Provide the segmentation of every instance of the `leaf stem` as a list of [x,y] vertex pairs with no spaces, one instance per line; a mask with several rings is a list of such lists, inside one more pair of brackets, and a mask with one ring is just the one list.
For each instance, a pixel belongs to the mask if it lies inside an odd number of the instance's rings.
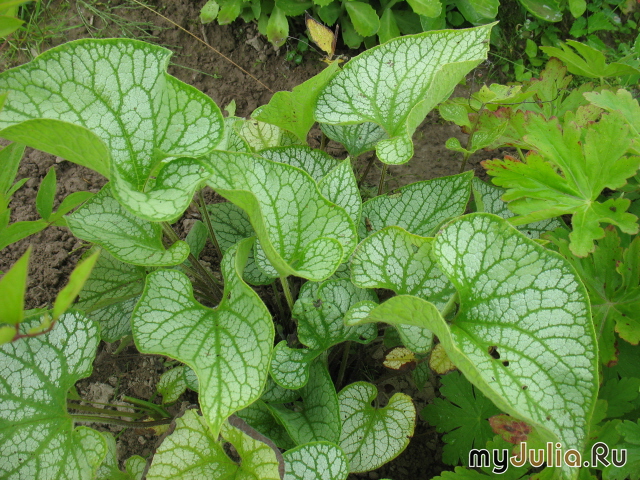
[[368,174],[376,158],[376,156],[375,152],[373,152],[364,170],[364,172],[361,176],[359,180],[357,185],[360,189],[361,185]]
[[456,291],[450,298],[447,303],[443,308],[441,312],[442,317],[446,320],[446,317],[456,312],[457,306],[459,302],[459,295]]
[[129,403],[136,405],[140,408],[149,411],[155,412],[163,418],[168,418],[172,416],[162,407],[151,402],[146,401],[138,399],[132,397],[124,396],[123,400]]
[[67,401],[67,408],[69,409],[109,416],[120,417],[140,418],[143,414],[132,412],[121,411],[117,410],[109,409],[98,408],[87,405],[80,404]]
[[378,196],[382,195],[384,192],[384,184],[388,166],[386,163],[383,163],[380,180],[378,188]]
[[343,382],[347,364],[351,345],[351,341],[344,342],[343,351],[340,367],[335,385],[337,390],[341,388]]
[[271,285],[274,292],[274,296],[276,305],[279,313],[283,321],[285,320],[286,316],[281,300],[279,291],[278,290],[275,282],[274,281]]
[[152,421],[130,421],[96,415],[71,414],[72,417],[75,422],[80,422],[101,423],[117,425],[126,427],[141,428],[146,428],[170,424],[173,420],[172,418],[168,418]]
[[463,173],[464,171],[464,169],[468,160],[471,155],[471,153],[469,152],[465,152],[463,155],[463,159],[459,173]]
[[207,210],[205,201],[202,189],[198,191],[198,205],[200,212],[201,216],[205,221],[209,234],[211,240],[213,244],[219,259],[222,260],[223,254],[212,225],[208,210]]
[[287,277],[282,276],[281,275],[280,280],[290,312],[293,312],[293,307],[294,303],[292,295]]

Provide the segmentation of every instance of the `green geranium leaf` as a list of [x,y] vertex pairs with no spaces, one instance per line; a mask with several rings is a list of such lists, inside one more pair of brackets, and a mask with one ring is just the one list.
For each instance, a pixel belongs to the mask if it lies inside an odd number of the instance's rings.
[[[467,30],[428,32],[412,36],[395,38],[382,45],[370,49],[350,61],[328,84],[319,96],[315,112],[317,122],[331,124],[358,124],[366,122],[374,123],[383,128],[389,138],[378,142],[376,148],[378,156],[384,163],[399,164],[407,162],[413,155],[412,135],[430,110],[449,96],[458,82],[473,68],[486,58],[489,34],[492,24]],[[406,72],[401,78],[394,74],[400,68]],[[347,6],[356,2],[347,2]]]
[[414,405],[410,397],[402,393],[396,393],[390,398],[386,407],[378,409],[371,406],[371,402],[377,397],[377,390],[374,385],[364,382],[358,382],[345,387],[338,395],[340,406],[340,415],[342,422],[342,432],[339,444],[347,457],[350,472],[363,472],[373,470],[395,458],[406,448],[414,431],[416,414]]
[[[512,211],[508,209],[507,204],[500,199],[506,191],[503,189],[490,184],[486,183],[479,179],[474,177],[472,181],[472,189],[477,211],[495,214],[506,220],[515,216]],[[563,225],[556,217],[524,225],[519,225],[515,227],[530,238],[537,239],[544,233],[554,230]]]
[[[133,314],[133,333],[136,344],[141,352],[167,355],[188,365],[194,370],[198,378],[201,409],[215,436],[223,421],[234,412],[247,406],[259,397],[266,381],[274,335],[274,329],[270,314],[255,292],[243,282],[241,277],[253,240],[244,240],[226,254],[222,263],[225,286],[223,300],[215,310],[202,306],[194,300],[190,280],[183,274],[173,270],[160,270],[148,275],[144,292]],[[242,332],[242,342],[237,341],[238,332]]]
[[[90,376],[99,339],[97,324],[78,313],[69,312],[61,316],[51,332],[31,338],[25,338],[0,346],[0,375],[3,379],[0,385],[0,449],[3,453],[0,465],[0,477],[8,479],[32,478],[45,479],[82,479],[93,478],[107,451],[106,443],[100,433],[85,427],[74,428],[72,417],[67,413],[66,394],[78,379]],[[25,322],[25,327],[36,326],[40,323],[39,317]]]
[[395,225],[403,228],[411,233],[422,236],[433,235],[435,229],[447,220],[463,214],[470,197],[473,172],[467,172],[457,175],[413,183],[388,194],[375,197],[363,204],[362,219],[359,225],[359,234],[362,239],[387,226]]
[[293,441],[298,445],[316,441],[326,441],[335,443],[340,439],[341,425],[339,411],[338,399],[333,382],[326,367],[322,361],[318,360],[311,364],[309,381],[299,390],[302,397],[302,403],[296,403],[293,411],[283,405],[268,405],[269,409],[285,428]]
[[313,115],[313,108],[320,91],[335,74],[339,68],[338,63],[334,62],[318,74],[305,82],[293,88],[292,92],[281,91],[275,93],[267,105],[260,109],[259,114],[255,115],[256,120],[272,124],[293,133],[301,143],[306,143],[307,134],[315,122]]
[[207,478],[223,480],[243,479],[280,480],[280,464],[273,447],[253,438],[227,423],[222,424],[221,434],[235,449],[241,460],[238,464],[226,454],[223,442],[218,441],[218,434],[211,432],[204,418],[199,416],[194,410],[187,410],[182,417],[176,419],[174,431],[166,437],[156,452],[146,478],[150,480],[172,480],[178,478]]
[[[171,52],[161,47],[129,39],[83,39],[50,49],[26,65],[6,71],[0,75],[0,90],[11,90],[4,109],[0,114],[0,136],[21,142],[91,168],[110,178],[115,197],[133,213],[148,220],[163,221],[177,218],[188,205],[197,185],[212,173],[207,163],[193,158],[211,151],[222,139],[223,121],[219,109],[209,97],[166,73]],[[149,190],[147,183],[155,176],[155,186]],[[163,165],[163,160],[169,157],[175,158]]]
[[[431,302],[439,309],[443,308],[449,299],[455,292],[455,288],[430,258],[433,239],[413,235],[398,227],[387,227],[367,238],[358,246],[352,258],[351,267],[353,284],[363,288],[384,288],[393,290],[396,294],[413,295]],[[404,345],[414,352],[425,353],[431,350],[433,334],[429,329],[413,325],[397,325],[398,332]]]
[[283,426],[274,416],[270,409],[264,401],[258,400],[247,407],[237,412],[237,416],[244,420],[250,426],[273,441],[278,447],[286,450],[295,447],[295,444]]
[[[587,294],[575,272],[563,258],[520,234],[504,220],[490,214],[472,214],[453,221],[439,233],[434,242],[433,251],[440,268],[456,286],[460,300],[459,310],[451,325],[444,320],[434,305],[416,297],[403,295],[394,297],[372,311],[367,320],[416,325],[429,328],[438,336],[452,362],[501,410],[549,433],[553,441],[561,441],[564,447],[582,451],[587,439],[588,428],[598,390],[597,349]],[[565,472],[569,479],[573,474]]]
[[356,226],[359,225],[362,208],[362,201],[356,179],[353,172],[350,159],[346,159],[338,166],[326,175],[319,183],[321,193],[330,201],[345,209],[345,210]]
[[306,385],[309,379],[309,367],[315,358],[322,354],[323,350],[298,349],[294,349],[287,346],[285,341],[281,341],[274,347],[270,373],[273,380],[280,386],[286,389],[294,390],[299,389]]
[[105,251],[101,251],[100,256],[81,292],[76,308],[84,311],[87,316],[100,324],[100,334],[102,339],[107,342],[115,342],[131,332],[130,318],[136,303],[143,290],[146,273],[145,268],[125,263],[118,260]]
[[[225,253],[232,247],[241,240],[256,236],[255,232],[246,213],[239,207],[230,202],[212,204],[207,206],[213,228],[222,252]],[[271,284],[276,277],[268,275],[259,268],[255,260],[254,250],[250,252],[244,271],[243,277],[247,282],[253,285],[262,285]]]
[[435,398],[433,403],[426,406],[420,414],[431,424],[437,427],[438,433],[447,432],[443,437],[445,444],[443,448],[443,462],[450,465],[457,465],[461,463],[468,467],[469,452],[473,448],[484,448],[487,441],[493,438],[493,432],[487,418],[501,413],[492,403],[463,376],[455,371],[441,378],[442,385],[439,392],[447,399]]
[[627,460],[624,466],[618,467],[612,465],[604,469],[603,476],[606,480],[640,480],[640,421],[635,422],[631,421],[624,421],[615,428],[620,435],[624,436],[624,441],[615,445],[617,449],[623,448],[627,450]]
[[260,156],[265,158],[274,162],[284,163],[301,169],[310,175],[316,183],[319,183],[329,172],[340,164],[339,161],[322,151],[304,146],[297,146],[293,146],[265,149],[260,152]]
[[510,219],[514,225],[521,225],[566,214],[572,214],[571,252],[583,258],[595,249],[594,241],[604,236],[604,231],[600,226],[601,222],[616,225],[625,233],[634,234],[638,232],[637,216],[626,212],[631,202],[625,198],[613,198],[600,202],[598,197],[605,188],[616,189],[626,184],[627,179],[635,174],[640,166],[640,157],[625,156],[633,137],[620,113],[603,114],[600,122],[590,124],[585,128],[574,122],[567,122],[561,127],[557,118],[547,119],[540,115],[531,114],[526,117],[527,133],[524,138],[526,142],[539,152],[527,155],[525,163],[511,159],[484,161],[484,165],[495,184],[508,189],[502,198],[509,203],[509,208],[520,216]]
[[378,142],[389,137],[383,127],[375,123],[367,122],[363,123],[343,125],[339,124],[334,125],[328,124],[320,124],[320,128],[327,137],[342,144],[350,155],[354,158],[368,151],[374,150]]
[[621,89],[615,93],[610,91],[604,90],[600,92],[590,92],[584,93],[584,97],[591,103],[610,112],[617,111],[621,113],[633,133],[633,146],[635,155],[640,155],[640,106],[637,99],[634,99],[629,91]]
[[[210,179],[209,183],[216,191],[247,212],[260,243],[258,251],[258,264],[266,273],[283,277],[294,275],[316,281],[327,279],[353,250],[356,238],[355,227],[345,210],[323,198],[313,180],[301,170],[286,164],[273,162],[256,156],[226,152],[215,152],[210,159],[219,173]],[[261,254],[267,257],[261,262]]]
[[377,302],[377,297],[372,290],[365,290],[357,287],[350,281],[346,279],[332,279],[322,283],[308,282],[303,285],[293,309],[292,316],[298,320],[298,339],[312,350],[325,350],[336,344],[349,340],[364,343],[372,341],[377,335],[377,330],[374,325],[365,325],[357,327],[346,327],[343,322],[344,317],[352,306],[360,302]]
[[110,188],[106,186],[79,209],[67,217],[67,222],[74,235],[82,239],[99,245],[103,247],[118,260],[135,265],[146,266],[158,266],[175,265],[183,262],[189,254],[189,249],[186,243],[181,241],[174,243],[169,249],[165,249],[162,240],[162,230],[160,224],[143,220],[133,215],[122,207],[111,194]]
[[346,480],[349,472],[347,460],[345,454],[337,445],[327,442],[311,442],[287,451],[283,454],[285,465],[285,473],[284,480],[309,480],[322,478],[324,480]]

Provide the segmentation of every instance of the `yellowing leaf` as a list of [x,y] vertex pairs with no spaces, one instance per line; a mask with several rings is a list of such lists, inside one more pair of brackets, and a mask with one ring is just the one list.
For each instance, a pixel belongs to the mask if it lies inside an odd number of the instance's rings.
[[406,370],[415,368],[416,362],[415,354],[410,350],[405,347],[395,347],[386,353],[383,363],[384,366],[390,369],[397,370]]
[[457,368],[451,361],[447,355],[443,346],[440,342],[434,348],[431,353],[429,360],[429,367],[437,373],[442,375],[451,372]]

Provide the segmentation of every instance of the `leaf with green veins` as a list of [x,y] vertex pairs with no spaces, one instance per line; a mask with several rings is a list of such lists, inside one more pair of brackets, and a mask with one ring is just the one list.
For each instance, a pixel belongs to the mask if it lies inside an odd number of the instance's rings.
[[[190,252],[197,260],[205,246],[208,238],[208,229],[202,221],[196,220],[191,227],[185,239],[185,241],[189,247]],[[187,259],[184,263],[191,267],[191,262]]]
[[[225,281],[223,300],[215,310],[202,306],[194,300],[191,283],[185,275],[175,270],[159,270],[148,275],[145,289],[134,311],[132,320],[135,343],[141,352],[163,354],[174,358],[191,367],[198,377],[201,408],[213,434],[217,435],[220,425],[232,413],[245,407],[259,398],[267,377],[274,336],[274,326],[267,308],[254,291],[242,281],[242,274],[253,240],[243,240],[223,257],[222,270]],[[242,342],[236,340],[242,335]]]
[[[416,35],[396,38],[370,49],[348,62],[342,70],[329,82],[320,95],[316,104],[315,117],[318,122],[329,124],[358,124],[366,122],[374,123],[383,128],[389,138],[379,141],[376,146],[378,158],[387,164],[401,164],[407,162],[413,155],[412,135],[429,111],[451,94],[456,84],[473,68],[486,58],[489,35],[492,25],[488,25],[471,29],[428,32]],[[404,74],[397,75],[398,69],[402,69]]]
[[395,458],[405,449],[413,435],[416,417],[415,407],[410,397],[402,393],[396,393],[390,398],[386,407],[377,409],[371,406],[371,402],[377,397],[377,389],[374,385],[364,382],[356,382],[346,387],[339,392],[338,396],[340,404],[340,415],[342,422],[342,432],[339,445],[346,455],[351,473],[363,472],[373,470]]
[[328,173],[318,184],[321,192],[328,200],[344,208],[347,213],[356,226],[359,224],[362,210],[362,201],[358,185],[351,166],[351,160],[347,158],[343,162]]
[[100,324],[100,337],[107,342],[115,342],[131,332],[131,314],[143,290],[146,273],[145,268],[128,264],[118,260],[103,250],[81,292],[76,308],[84,311],[87,316]]
[[[474,177],[472,181],[472,190],[474,199],[476,206],[476,211],[494,214],[506,220],[516,215],[508,209],[507,204],[500,199],[506,190],[484,182],[478,178]],[[535,239],[539,238],[544,233],[554,230],[563,225],[556,217],[524,225],[518,225],[516,228],[529,237]]]
[[441,377],[440,393],[447,399],[435,398],[433,403],[428,405],[422,410],[421,415],[441,433],[446,432],[443,438],[445,444],[443,448],[443,462],[450,465],[462,464],[468,467],[469,451],[473,448],[483,448],[488,440],[492,439],[494,434],[487,419],[501,412],[490,401],[463,376],[456,371]]
[[251,118],[242,122],[238,131],[238,135],[244,140],[249,147],[250,151],[257,152],[267,148],[278,147],[282,145],[283,135],[284,131],[278,126],[263,122]]
[[335,168],[340,165],[340,161],[334,158],[322,151],[305,146],[297,146],[280,147],[265,149],[260,151],[259,155],[274,162],[284,163],[299,168],[309,174],[317,184]]
[[287,346],[286,341],[280,341],[274,348],[272,357],[270,370],[271,378],[281,387],[292,390],[296,390],[301,388],[306,385],[309,379],[309,366],[313,360],[323,353],[323,350],[298,349],[294,349]]
[[247,407],[237,412],[237,416],[243,420],[254,429],[270,439],[280,448],[285,450],[295,447],[295,444],[281,423],[274,417],[272,412],[264,401],[258,400]]
[[[93,478],[106,453],[106,444],[100,433],[85,427],[74,428],[72,416],[67,413],[66,394],[78,379],[90,376],[99,339],[97,324],[76,312],[68,312],[61,317],[50,333],[30,338],[21,338],[11,343],[0,346],[0,402],[3,406],[0,410],[0,449],[3,453],[3,459],[0,463],[0,478],[78,479]],[[40,324],[40,317],[24,321],[26,328]]]
[[36,208],[40,216],[45,220],[49,220],[53,210],[53,204],[56,192],[56,175],[55,168],[52,166],[42,181],[36,197]]
[[221,433],[224,439],[233,445],[241,460],[238,464],[226,454],[223,442],[218,441],[218,434],[211,431],[204,418],[199,416],[194,410],[187,410],[182,417],[175,419],[175,428],[171,434],[166,437],[155,453],[146,478],[150,480],[167,480],[179,478],[213,478],[223,480],[258,478],[262,480],[280,480],[278,456],[271,446],[253,438],[226,422],[221,425]]
[[403,295],[394,297],[373,310],[367,320],[414,325],[430,328],[443,344],[449,357],[465,376],[503,411],[534,426],[540,426],[544,433],[565,446],[582,452],[598,389],[596,340],[591,319],[587,293],[574,270],[563,258],[520,234],[504,220],[489,214],[471,214],[453,221],[436,236],[433,251],[441,270],[454,283],[460,297],[460,309],[452,324],[447,324],[434,305],[416,297]]
[[156,386],[157,391],[163,398],[162,404],[170,404],[175,402],[186,390],[187,386],[184,372],[187,367],[183,366],[178,366],[167,371],[162,374]]
[[368,151],[374,150],[378,142],[388,138],[388,136],[383,127],[375,123],[365,122],[364,123],[343,125],[339,124],[334,125],[324,123],[320,125],[322,132],[331,139],[342,144],[345,148],[351,157],[356,157]]
[[95,478],[97,480],[141,480],[146,461],[141,457],[136,455],[127,459],[126,464],[126,472],[123,472],[118,465],[118,459],[115,439],[111,433],[107,432],[100,432],[102,435],[106,444],[106,455],[104,460],[99,469]]
[[0,303],[0,322],[11,325],[16,325],[23,321],[24,317],[24,302],[27,285],[28,265],[31,252],[31,246],[29,246],[26,251],[0,280],[0,293],[3,299],[2,303]]
[[149,222],[133,215],[122,207],[112,195],[109,187],[105,186],[102,190],[75,212],[66,217],[69,227],[74,235],[84,240],[95,243],[103,247],[118,260],[135,265],[146,266],[163,266],[180,264],[186,259],[190,250],[184,241],[175,242],[169,249],[165,249],[162,240],[162,230],[160,224]]
[[[558,250],[577,270],[588,291],[599,350],[600,361],[605,365],[612,366],[617,360],[618,340],[613,330],[617,331],[624,340],[636,344],[640,341],[640,324],[637,313],[640,306],[640,278],[638,274],[638,249],[640,249],[640,239],[635,239],[627,249],[621,249],[619,235],[613,227],[606,227],[605,237],[597,241],[597,245],[593,254],[585,258],[578,258],[569,249],[569,232],[564,229],[558,229],[544,236],[556,246]],[[630,273],[629,277],[625,279],[626,273]]]
[[599,122],[583,128],[571,122],[566,122],[562,128],[556,118],[548,120],[539,115],[526,115],[527,134],[524,140],[540,153],[528,153],[525,163],[511,159],[486,161],[482,162],[494,183],[508,189],[502,198],[509,203],[510,209],[519,215],[509,220],[515,225],[521,225],[566,214],[572,214],[571,251],[578,256],[587,256],[595,247],[593,241],[605,236],[600,223],[616,224],[624,233],[635,234],[638,230],[637,217],[626,212],[631,202],[625,198],[611,198],[603,203],[597,200],[604,188],[616,189],[626,184],[626,179],[634,175],[640,166],[640,157],[623,156],[632,142],[629,128],[619,114],[604,114]]
[[230,112],[230,116],[224,118],[224,126],[225,124],[223,139],[217,147],[218,150],[234,151],[239,152],[250,152],[251,149],[248,143],[241,137],[239,133],[246,119],[233,116]]
[[300,396],[299,390],[293,390],[284,388],[277,384],[270,378],[268,378],[265,390],[260,398],[264,402],[272,404],[276,404],[289,403],[297,400]]
[[[188,205],[197,185],[211,174],[207,163],[190,157],[198,157],[214,149],[222,138],[223,122],[219,109],[209,97],[166,73],[171,52],[161,47],[127,39],[83,39],[52,48],[27,64],[0,74],[0,90],[9,89],[11,93],[0,116],[0,137],[18,139],[23,143],[89,167],[110,178],[114,194],[127,209],[148,220],[164,221],[177,218]],[[144,190],[152,175],[157,178],[154,189]],[[167,157],[177,157],[160,169],[161,164]]]
[[[399,227],[391,226],[383,229],[366,238],[357,248],[352,257],[351,266],[353,284],[363,288],[384,288],[393,290],[397,295],[413,295],[433,303],[437,308],[442,309],[455,292],[454,286],[431,259],[431,254],[433,239],[413,235]],[[433,335],[431,330],[414,325],[397,325],[398,332],[404,345],[415,353],[426,353],[432,349]]]
[[285,473],[284,480],[310,480],[322,478],[324,480],[346,480],[349,472],[347,459],[344,453],[337,445],[327,442],[311,442],[286,451],[283,455],[285,466]]
[[392,193],[375,197],[363,204],[362,217],[358,232],[361,238],[365,238],[369,235],[387,226],[395,225],[403,228],[411,233],[422,236],[428,236],[433,234],[435,229],[450,218],[463,214],[470,197],[473,172],[466,172],[461,174],[424,181],[414,183],[398,189]]
[[263,106],[254,117],[257,120],[278,126],[293,133],[301,143],[306,143],[308,133],[315,122],[313,115],[313,108],[320,91],[335,74],[339,68],[338,63],[334,62],[312,78],[293,88],[292,92],[282,91],[275,93],[267,105]]
[[298,337],[301,342],[312,350],[324,350],[344,341],[355,341],[361,343],[367,343],[373,340],[377,335],[377,330],[374,325],[369,325],[357,327],[346,327],[343,322],[343,318],[352,306],[360,302],[377,302],[377,295],[371,290],[365,290],[357,287],[347,279],[326,280],[322,283],[308,282],[302,286],[292,312],[292,317],[298,320]]
[[640,421],[635,422],[631,421],[625,421],[616,427],[616,429],[620,435],[624,436],[624,441],[615,445],[617,449],[626,449],[627,456],[625,465],[618,467],[612,465],[604,469],[603,474],[603,478],[607,480],[640,480]]
[[268,267],[282,277],[293,275],[316,281],[328,279],[355,248],[356,234],[354,224],[344,209],[326,200],[320,193],[313,179],[300,169],[286,164],[273,162],[257,156],[224,152],[215,152],[209,157],[218,174],[209,179],[209,185],[219,193],[247,212],[260,243],[257,253],[258,265],[269,275]]
[[309,381],[300,390],[303,404],[297,404],[294,411],[282,405],[267,405],[272,413],[286,429],[289,435],[296,445],[317,441],[326,441],[335,443],[340,439],[341,425],[338,400],[334,384],[323,361],[319,359],[309,365]]
[[588,92],[583,94],[586,99],[592,104],[611,112],[618,111],[625,119],[634,135],[632,146],[636,155],[640,155],[640,106],[637,100],[632,97],[631,93],[624,89],[620,89],[615,93],[603,89],[601,92]]
[[[246,213],[241,208],[230,202],[225,202],[208,205],[207,208],[210,214],[211,223],[222,252],[225,253],[234,245],[241,240],[252,237],[256,235]],[[255,260],[254,248],[249,255],[243,274],[243,278],[249,283],[253,285],[267,285],[273,283],[275,277],[270,276],[260,269]]]

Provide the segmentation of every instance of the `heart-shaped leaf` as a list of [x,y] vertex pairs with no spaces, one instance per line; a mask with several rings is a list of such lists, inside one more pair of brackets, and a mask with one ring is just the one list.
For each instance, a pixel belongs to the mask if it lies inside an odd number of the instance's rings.
[[223,442],[218,441],[218,434],[211,431],[204,418],[199,416],[194,410],[187,410],[182,417],[176,419],[175,428],[157,449],[147,475],[147,480],[172,480],[178,478],[194,478],[229,479],[252,478],[268,480],[281,480],[280,463],[272,446],[253,438],[226,422],[221,425],[221,433],[224,439],[231,443],[241,460],[238,464],[226,454]]
[[357,382],[346,387],[338,394],[340,405],[340,415],[342,422],[342,432],[339,444],[347,457],[350,472],[363,472],[373,470],[396,457],[406,448],[414,431],[416,415],[416,410],[410,397],[402,393],[396,393],[390,398],[386,407],[377,409],[370,404],[377,397],[377,390],[374,385],[364,382]]
[[173,244],[169,249],[165,249],[162,240],[162,230],[160,224],[147,221],[135,216],[123,208],[119,202],[112,196],[110,188],[107,186],[75,212],[67,217],[67,222],[74,235],[82,239],[99,245],[103,247],[118,260],[135,265],[148,266],[158,266],[175,265],[183,262],[189,254],[189,248],[185,242],[179,241]]
[[270,372],[272,378],[277,384],[286,389],[296,390],[302,388],[309,381],[309,366],[318,356],[322,354],[323,350],[300,349],[296,349],[288,347],[285,341],[281,341],[274,347]]
[[[520,234],[503,219],[490,214],[472,214],[453,221],[437,235],[433,248],[440,268],[456,286],[460,300],[459,311],[452,323],[446,322],[434,305],[417,297],[401,295],[392,298],[371,312],[367,320],[414,325],[430,328],[439,338],[449,357],[468,379],[503,411],[542,429],[549,441],[560,441],[564,447],[582,451],[587,439],[588,429],[598,390],[597,343],[592,322],[587,293],[575,272],[563,258]],[[575,478],[576,470],[569,468],[563,471],[567,478]]]
[[[143,218],[157,221],[174,219],[187,208],[197,184],[212,173],[205,161],[193,159],[212,150],[222,138],[223,122],[219,109],[209,97],[166,73],[171,52],[161,47],[130,39],[83,39],[52,48],[26,65],[0,73],[0,90],[11,91],[3,110],[0,114],[0,136],[23,143],[89,167],[110,178],[115,197],[128,209]],[[147,184],[152,177],[156,178],[154,187],[149,190]],[[177,157],[163,166],[162,162],[169,157]]]
[[[388,164],[401,164],[407,162],[413,155],[412,135],[431,109],[448,97],[457,83],[473,68],[486,58],[489,36],[492,24],[471,29],[430,32],[393,39],[382,45],[369,49],[350,61],[327,85],[319,96],[314,116],[318,122],[332,124],[358,124],[366,122],[374,123],[383,128],[389,138],[378,142],[376,148],[379,159]],[[397,74],[402,69],[403,75]]]
[[308,382],[300,391],[303,403],[292,410],[282,405],[267,405],[272,413],[286,429],[290,436],[297,445],[317,441],[326,441],[336,443],[340,437],[341,427],[338,400],[334,384],[324,363],[319,359],[310,366],[310,377]]
[[[90,376],[99,338],[97,324],[78,313],[67,312],[60,317],[51,332],[31,338],[22,338],[0,346],[0,397],[0,449],[3,453],[0,465],[0,478],[78,479],[93,478],[107,451],[107,445],[99,432],[85,427],[73,428],[73,419],[67,412],[66,394],[78,379]],[[25,327],[39,325],[40,317],[24,322]]]
[[339,124],[334,125],[330,124],[320,124],[320,128],[327,137],[342,144],[348,152],[350,156],[356,157],[367,151],[374,150],[377,143],[381,140],[389,138],[383,127],[377,124],[369,122],[364,123],[343,125]]
[[253,428],[273,441],[278,447],[285,450],[295,447],[295,444],[283,426],[274,416],[272,412],[264,401],[258,400],[235,414]]
[[[185,275],[175,270],[159,270],[149,275],[144,291],[133,314],[132,322],[135,342],[141,352],[163,354],[179,360],[192,368],[198,377],[201,408],[214,436],[218,433],[221,424],[232,413],[247,406],[259,397],[266,381],[274,335],[274,327],[267,308],[254,291],[243,282],[241,277],[253,240],[249,239],[241,242],[226,254],[222,263],[222,269],[225,280],[225,288],[222,302],[215,310],[202,306],[194,300],[191,283]],[[242,342],[236,341],[241,331]]]
[[321,193],[330,201],[345,209],[355,225],[359,225],[362,208],[362,201],[358,185],[353,172],[350,159],[346,159],[339,165],[329,172],[319,183]]
[[345,454],[337,445],[327,442],[311,442],[287,451],[283,454],[285,465],[285,475],[284,480],[309,480],[313,479],[334,480],[346,480],[349,472],[347,460]]
[[[294,275],[316,281],[328,278],[355,248],[355,227],[345,210],[328,201],[321,195],[315,182],[302,170],[286,164],[273,162],[257,156],[227,152],[214,152],[209,158],[218,173],[209,180],[209,184],[219,193],[247,212],[260,243],[258,254],[258,266],[268,274],[274,273],[282,277]],[[260,262],[262,253],[266,258]]]
[[339,165],[339,161],[322,151],[303,146],[293,146],[270,148],[260,151],[260,156],[275,162],[283,163],[297,167],[301,169],[307,173],[318,183],[333,169]]
[[362,220],[359,225],[359,236],[363,238],[387,226],[395,225],[403,228],[411,233],[422,236],[433,235],[435,229],[447,220],[464,213],[470,195],[473,172],[467,172],[457,175],[413,183],[386,195],[381,195],[373,198],[363,204],[362,215]]

